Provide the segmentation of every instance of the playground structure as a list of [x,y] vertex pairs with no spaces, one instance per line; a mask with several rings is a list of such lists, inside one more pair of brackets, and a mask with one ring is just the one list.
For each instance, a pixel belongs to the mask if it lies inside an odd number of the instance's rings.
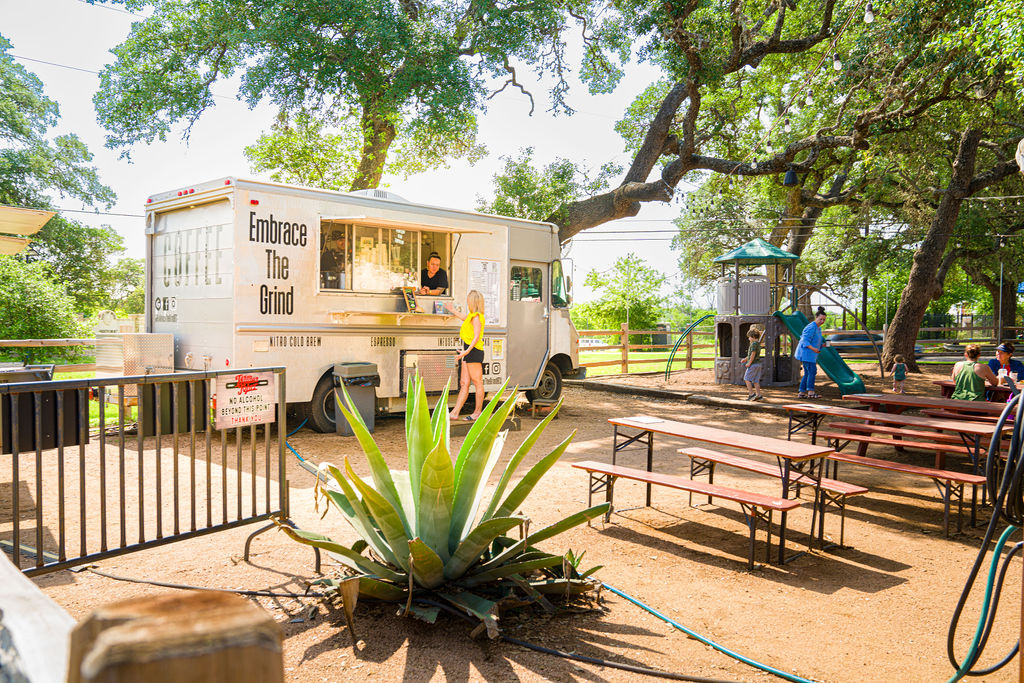
[[[799,257],[757,238],[713,260],[721,266],[721,277],[718,283],[717,312],[715,319],[716,338],[715,381],[719,384],[743,384],[744,365],[739,362],[749,351],[748,333],[752,328],[759,331],[764,356],[761,384],[765,386],[789,386],[797,383],[800,376],[799,363],[794,357],[794,344],[809,321],[800,308],[801,304],[809,304],[811,294],[816,293],[851,313],[859,326],[864,327],[856,314],[818,287],[795,284],[795,264]],[[825,346],[818,355],[818,364],[837,385],[842,395],[865,392],[864,383],[831,346]],[[763,266],[767,274],[742,274],[740,270]],[[868,334],[882,368],[879,349]],[[782,306],[789,294],[789,304]],[[726,272],[731,264],[732,272]]]

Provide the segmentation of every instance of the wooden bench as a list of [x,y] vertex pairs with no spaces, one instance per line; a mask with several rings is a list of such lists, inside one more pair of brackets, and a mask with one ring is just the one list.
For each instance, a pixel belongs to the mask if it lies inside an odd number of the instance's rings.
[[[890,446],[897,449],[904,448],[914,448],[935,452],[935,469],[941,469],[945,468],[945,454],[950,453],[971,457],[971,449],[963,445],[960,436],[955,436],[961,445],[957,445],[935,441],[917,441],[917,440],[876,437],[869,434],[859,434],[852,431],[835,431],[819,430],[816,436],[825,438],[838,452],[851,442],[856,442],[867,445],[872,444]],[[886,433],[896,436],[903,435],[910,436],[921,433],[894,427],[885,427],[878,425],[868,425],[854,424],[853,426],[865,431],[877,431]],[[845,423],[829,425],[834,427]]]
[[921,413],[929,416],[946,419],[953,419],[995,423],[999,420],[998,416],[972,414],[968,413],[955,412],[937,409],[923,409]]
[[[709,483],[713,483],[715,465],[720,464],[780,479],[783,475],[779,466],[735,455],[723,453],[700,447],[678,449],[678,452],[690,458],[690,475],[692,479],[704,472],[708,473]],[[823,504],[833,504],[840,512],[841,518],[840,547],[844,542],[846,499],[851,496],[861,495],[869,492],[866,487],[823,477],[819,483]],[[803,486],[815,486],[815,482],[805,475],[798,473],[791,481],[791,485],[796,487],[798,497]],[[814,537],[815,524],[812,520],[811,538]]]
[[987,483],[984,476],[926,467],[836,452],[828,457],[833,465],[832,477],[838,477],[838,464],[842,462],[906,474],[930,478],[935,482],[942,496],[944,504],[944,522],[945,536],[949,538],[949,515],[951,498],[956,497],[958,504],[958,531],[962,530],[963,485],[970,485],[975,492],[971,505],[971,525],[975,526],[976,516],[976,487]]
[[[758,520],[765,520],[767,529],[766,556],[770,562],[773,511],[787,512],[801,505],[800,500],[779,498],[680,477],[591,461],[572,463],[572,467],[588,472],[590,479],[588,489],[588,500],[592,501],[593,494],[604,491],[607,501],[612,505],[615,479],[622,478],[728,500],[738,503],[743,511],[750,533],[748,567],[754,568],[755,540]],[[612,506],[605,515],[606,523],[610,517]]]

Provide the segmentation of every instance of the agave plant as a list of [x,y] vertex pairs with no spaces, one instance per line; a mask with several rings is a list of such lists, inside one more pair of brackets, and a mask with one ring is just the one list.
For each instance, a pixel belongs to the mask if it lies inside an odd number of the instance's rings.
[[[507,385],[492,398],[467,434],[453,463],[449,448],[448,387],[430,415],[423,382],[418,378],[408,386],[405,418],[409,471],[389,470],[382,455],[347,393],[337,408],[349,422],[368,461],[373,483],[357,476],[346,456],[342,466],[321,464],[317,490],[355,529],[361,538],[349,548],[317,533],[282,527],[294,540],[325,550],[350,572],[347,579],[327,579],[317,582],[342,595],[349,620],[357,596],[405,604],[404,611],[433,623],[442,605],[479,618],[491,638],[497,637],[500,608],[536,602],[552,610],[548,597],[578,595],[599,585],[578,570],[579,558],[570,552],[562,556],[539,550],[536,544],[605,513],[608,503],[585,509],[545,528],[531,532],[529,518],[516,513],[522,503],[569,446],[575,431],[525,473],[515,486],[512,481],[520,464],[558,411],[560,404],[534,429],[508,461],[490,501],[483,501],[487,482],[500,457],[506,434],[500,430],[518,398],[516,389],[502,402]],[[508,535],[518,529],[518,538]]]

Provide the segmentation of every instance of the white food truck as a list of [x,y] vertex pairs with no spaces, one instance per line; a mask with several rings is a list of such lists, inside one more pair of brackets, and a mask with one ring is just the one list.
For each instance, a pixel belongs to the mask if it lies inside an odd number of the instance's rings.
[[[507,377],[533,400],[557,398],[564,377],[582,375],[578,362],[578,337],[569,317],[570,281],[563,269],[556,227],[550,224],[410,203],[389,192],[374,190],[346,193],[228,177],[154,195],[146,203],[147,330],[173,335],[176,370],[282,366],[287,367],[286,399],[319,431],[334,431],[333,370],[336,363],[373,362],[380,378],[376,393],[377,412],[403,411],[407,378],[419,372],[429,392],[440,392],[449,378],[458,387],[454,354],[461,349],[458,318],[444,311],[446,302],[465,313],[467,292],[476,289],[485,297],[484,384],[486,392],[498,390]],[[435,296],[420,295],[421,273],[436,253],[450,285]]]

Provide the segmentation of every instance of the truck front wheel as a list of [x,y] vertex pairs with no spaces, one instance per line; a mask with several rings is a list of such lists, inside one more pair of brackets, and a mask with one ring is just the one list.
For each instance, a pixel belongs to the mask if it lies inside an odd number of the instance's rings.
[[538,399],[546,401],[555,401],[560,397],[562,390],[562,373],[556,364],[548,362],[541,377],[539,384],[535,389],[525,391],[528,401],[533,402]]
[[336,432],[335,401],[332,375],[328,374],[320,380],[315,389],[307,408],[308,424],[316,431],[322,433],[332,433]]

